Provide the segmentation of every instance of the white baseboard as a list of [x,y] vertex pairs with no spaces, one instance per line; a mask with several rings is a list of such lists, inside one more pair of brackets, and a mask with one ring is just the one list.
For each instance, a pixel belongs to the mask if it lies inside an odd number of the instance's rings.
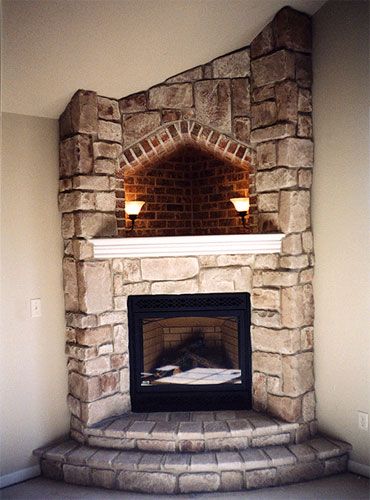
[[32,478],[36,477],[40,475],[40,468],[39,464],[34,466],[28,467],[14,472],[0,476],[0,489]]
[[353,473],[354,473],[370,478],[370,466],[365,465],[354,461],[349,459],[348,464],[348,470]]

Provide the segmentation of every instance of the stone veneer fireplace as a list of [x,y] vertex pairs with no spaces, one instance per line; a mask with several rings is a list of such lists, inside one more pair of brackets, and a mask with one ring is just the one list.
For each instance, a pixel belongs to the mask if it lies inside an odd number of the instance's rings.
[[[315,432],[315,406],[313,364],[313,248],[310,217],[310,192],[313,162],[311,83],[311,43],[310,18],[289,8],[283,8],[249,46],[175,76],[148,90],[118,100],[100,96],[91,91],[78,90],[60,118],[60,204],[65,252],[63,264],[67,331],[67,347],[72,437],[83,442],[85,428],[107,418],[130,410],[130,391],[127,298],[134,295],[179,294],[241,292],[251,294],[251,319],[253,408],[299,424],[300,440]],[[221,231],[217,245],[230,230],[233,234],[242,232],[235,214],[227,204],[227,198],[236,195],[250,197],[251,205],[247,234],[242,235],[237,248],[226,240],[222,251],[213,251],[213,240],[202,240]],[[129,237],[123,210],[125,199],[146,198],[146,208],[138,222],[138,234]],[[282,233],[281,248],[254,251],[249,244],[260,237],[275,238],[267,233]],[[157,255],[144,252],[154,236],[171,238],[172,251],[168,254],[162,249]],[[210,242],[198,253],[172,246],[183,236]],[[102,256],[98,252],[100,237],[111,251]],[[123,250],[126,241],[131,246],[138,244],[133,252]],[[191,175],[185,178],[183,166],[187,161]],[[122,250],[115,253],[113,249],[117,241]],[[175,200],[186,192],[187,199]],[[205,191],[195,192],[201,183]],[[193,214],[184,217],[185,210]],[[202,177],[205,167],[209,173]]]

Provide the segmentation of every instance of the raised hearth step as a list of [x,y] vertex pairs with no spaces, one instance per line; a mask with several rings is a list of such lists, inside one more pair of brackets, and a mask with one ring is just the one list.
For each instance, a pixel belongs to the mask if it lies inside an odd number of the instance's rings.
[[192,493],[199,492],[232,491],[273,486],[308,480],[346,471],[348,456],[351,446],[346,443],[322,437],[318,437],[301,444],[282,446],[270,446],[230,452],[178,453],[153,453],[134,451],[123,451],[86,446],[70,440],[60,444],[37,450],[34,452],[40,459],[42,473],[47,477],[75,484],[121,490],[157,494]]
[[134,449],[146,451],[179,452],[198,452],[209,451],[238,450],[261,446],[291,444],[295,443],[295,432],[298,427],[297,423],[288,423],[259,414],[253,411],[217,411],[215,412],[171,412],[149,413],[131,413],[85,429],[86,440],[88,445],[125,450]]

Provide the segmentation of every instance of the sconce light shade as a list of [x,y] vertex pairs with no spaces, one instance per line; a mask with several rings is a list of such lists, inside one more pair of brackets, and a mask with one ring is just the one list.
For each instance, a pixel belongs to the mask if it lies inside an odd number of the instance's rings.
[[233,204],[235,208],[238,213],[243,212],[247,212],[249,209],[249,204],[250,206],[249,199],[250,198],[245,197],[243,198],[231,198],[230,200]]
[[125,211],[129,216],[131,215],[135,215],[137,216],[140,212],[142,207],[145,203],[145,201],[125,201]]

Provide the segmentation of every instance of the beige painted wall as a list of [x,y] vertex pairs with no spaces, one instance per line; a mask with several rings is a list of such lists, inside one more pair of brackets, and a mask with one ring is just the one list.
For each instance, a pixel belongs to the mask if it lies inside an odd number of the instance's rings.
[[[56,120],[3,113],[2,134],[3,143],[2,154],[1,226],[2,278],[0,361],[1,371],[0,382],[1,476],[38,463],[31,455],[32,450],[67,433],[69,420],[66,403],[67,385],[66,359],[64,355],[64,312],[61,265],[62,259],[62,243],[60,233],[60,218],[57,205],[58,175],[58,124]],[[30,298],[42,298],[42,318],[30,318]]]
[[315,363],[317,398],[317,414],[321,430],[351,442],[354,448],[351,458],[357,462],[369,465],[370,433],[358,429],[358,410],[370,413],[370,307],[369,208],[370,192],[369,187],[368,48],[367,43],[369,39],[367,1],[330,1],[314,15],[314,115],[315,167],[313,193],[313,224],[315,240],[316,264],[314,289],[316,306],[315,331]]

